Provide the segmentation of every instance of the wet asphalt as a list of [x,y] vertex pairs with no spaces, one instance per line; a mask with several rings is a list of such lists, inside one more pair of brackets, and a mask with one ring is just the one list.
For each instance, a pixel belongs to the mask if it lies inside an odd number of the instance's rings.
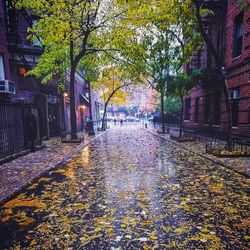
[[19,194],[8,201],[0,207],[0,249],[152,249],[231,249],[249,249],[250,235],[249,231],[250,217],[249,179],[184,150],[135,126],[116,126],[84,148],[81,152],[63,167],[52,170],[30,184]]

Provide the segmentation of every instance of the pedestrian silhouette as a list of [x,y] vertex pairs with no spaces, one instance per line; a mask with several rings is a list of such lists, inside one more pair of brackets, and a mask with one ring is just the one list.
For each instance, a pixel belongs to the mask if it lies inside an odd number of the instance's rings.
[[157,117],[155,115],[153,118],[153,122],[154,128],[156,127]]
[[115,126],[117,121],[115,117],[114,119],[114,124]]
[[120,124],[122,127],[123,123],[123,119],[120,120]]
[[86,124],[85,128],[86,127],[85,131],[86,129],[86,132],[89,132],[90,128],[90,119],[87,115],[86,117],[86,121],[85,119]]

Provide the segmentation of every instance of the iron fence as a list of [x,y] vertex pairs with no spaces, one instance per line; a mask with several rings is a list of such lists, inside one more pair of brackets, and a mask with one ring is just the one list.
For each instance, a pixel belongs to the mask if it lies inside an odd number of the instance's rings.
[[36,107],[29,105],[20,103],[16,103],[0,102],[0,158],[8,156],[29,148],[31,147],[32,142],[28,140],[27,134],[28,132],[26,128],[26,117],[28,113],[32,113],[36,119],[37,129],[37,138],[34,143],[37,145],[41,144],[41,139],[39,127],[39,116],[38,110]]

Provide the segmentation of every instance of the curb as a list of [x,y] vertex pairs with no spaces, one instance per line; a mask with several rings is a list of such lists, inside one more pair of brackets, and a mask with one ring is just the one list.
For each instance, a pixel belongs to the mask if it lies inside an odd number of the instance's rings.
[[250,174],[245,173],[237,170],[231,166],[224,163],[218,160],[215,160],[209,157],[202,154],[196,152],[181,145],[172,140],[159,135],[154,132],[147,130],[143,128],[140,129],[144,130],[162,139],[166,140],[171,143],[183,149],[201,157],[223,167],[232,171],[238,174],[247,178],[250,178]]
[[16,195],[22,192],[26,187],[34,182],[38,179],[43,175],[51,170],[53,170],[59,168],[63,166],[68,162],[84,148],[94,141],[96,139],[104,134],[108,132],[108,130],[106,130],[88,141],[87,143],[83,142],[79,145],[74,150],[67,154],[64,158],[60,160],[52,166],[48,165],[48,168],[47,168],[43,171],[39,173],[33,177],[27,182],[19,187],[19,188],[0,200],[0,206],[1,206]]

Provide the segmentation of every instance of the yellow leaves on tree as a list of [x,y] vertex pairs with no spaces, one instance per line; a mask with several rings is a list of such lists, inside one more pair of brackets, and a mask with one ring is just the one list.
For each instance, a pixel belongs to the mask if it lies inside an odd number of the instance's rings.
[[118,105],[120,104],[124,104],[128,95],[127,92],[122,89],[123,88],[127,86],[128,84],[125,79],[123,81],[122,76],[122,72],[117,69],[113,68],[109,68],[104,71],[104,73],[102,77],[101,77],[96,81],[92,83],[93,89],[99,93],[104,102],[111,102]]

